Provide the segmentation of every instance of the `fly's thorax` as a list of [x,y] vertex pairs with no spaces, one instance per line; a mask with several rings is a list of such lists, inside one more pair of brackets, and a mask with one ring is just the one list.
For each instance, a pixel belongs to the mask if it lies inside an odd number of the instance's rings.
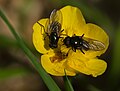
[[59,37],[57,33],[55,32],[51,32],[50,37],[49,35],[49,40],[52,42],[58,42]]
[[74,36],[76,37],[71,37],[71,41],[69,42],[71,42],[71,46],[76,48],[82,46],[83,39],[78,36]]
[[49,37],[49,44],[50,48],[53,48],[51,49],[56,48],[57,48],[58,43],[57,45],[59,38],[59,37],[56,32],[51,32],[50,36]]

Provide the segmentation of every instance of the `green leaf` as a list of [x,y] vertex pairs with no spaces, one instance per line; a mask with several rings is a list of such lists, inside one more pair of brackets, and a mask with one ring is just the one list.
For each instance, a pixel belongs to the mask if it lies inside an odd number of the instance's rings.
[[20,47],[28,57],[30,60],[29,60],[33,65],[40,75],[48,88],[50,91],[60,91],[60,89],[54,81],[50,76],[51,75],[48,75],[42,67],[40,63],[37,61],[39,61],[35,56],[25,44],[21,37],[17,34],[15,30],[8,20],[4,13],[3,14],[2,10],[0,10],[0,16],[6,24],[10,30],[12,34],[13,34],[17,41],[17,42]]
[[74,90],[71,83],[70,82],[66,74],[66,71],[64,69],[65,75],[64,77],[63,77],[65,85],[66,91],[74,91]]

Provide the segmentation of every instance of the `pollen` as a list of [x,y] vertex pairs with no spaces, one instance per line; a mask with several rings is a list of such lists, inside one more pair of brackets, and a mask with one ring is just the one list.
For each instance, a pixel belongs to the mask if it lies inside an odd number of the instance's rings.
[[66,55],[60,52],[56,52],[54,56],[50,57],[50,61],[53,63],[62,61],[63,60],[67,57]]

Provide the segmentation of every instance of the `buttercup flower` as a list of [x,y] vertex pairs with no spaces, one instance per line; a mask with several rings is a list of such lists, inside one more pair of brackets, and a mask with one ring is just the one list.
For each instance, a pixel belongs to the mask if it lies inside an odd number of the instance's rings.
[[[58,47],[59,48],[51,49],[49,46],[49,40],[48,42],[49,37],[46,37],[46,40],[45,38],[46,32],[45,34],[44,28],[46,31],[46,24],[49,19],[49,18],[38,20],[39,23],[35,23],[33,27],[34,32],[33,33],[33,43],[37,51],[43,54],[41,57],[41,63],[43,67],[49,74],[57,76],[64,76],[65,74],[64,70],[66,71],[66,75],[73,76],[74,76],[79,72],[87,75],[91,75],[94,77],[95,77],[104,73],[107,67],[107,63],[103,60],[97,58],[97,56],[99,56],[104,53],[107,49],[109,44],[109,38],[108,36],[103,29],[96,25],[91,23],[86,23],[83,16],[81,12],[77,7],[70,6],[66,6],[61,9],[60,10],[62,14],[62,22],[61,24],[63,32],[61,32],[61,36],[63,35],[67,35],[62,38],[59,38]],[[102,50],[97,51],[91,50],[86,50],[88,51],[83,50],[85,54],[83,54],[78,48],[75,53],[72,49],[65,47],[67,46],[63,44],[63,39],[68,36],[72,37],[75,33],[76,36],[82,36],[84,33],[84,37],[99,41],[104,44],[105,48]],[[41,24],[42,26],[39,25]],[[42,27],[43,26],[45,27]]]

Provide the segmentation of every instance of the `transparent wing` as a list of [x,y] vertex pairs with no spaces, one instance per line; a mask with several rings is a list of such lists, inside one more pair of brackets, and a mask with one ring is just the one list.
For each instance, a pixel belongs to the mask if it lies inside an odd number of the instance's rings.
[[61,11],[55,9],[51,12],[50,17],[46,22],[45,27],[46,33],[51,34],[51,32],[54,30],[52,29],[59,28],[57,29],[58,31],[55,32],[59,32],[60,28],[59,30],[60,27],[61,29],[62,19],[62,15]]
[[100,41],[88,38],[84,37],[83,38],[84,40],[88,42],[89,46],[89,49],[92,50],[96,51],[100,51],[105,49],[105,47],[104,43],[100,42]]
[[50,17],[50,25],[52,22],[56,22],[56,21],[60,23],[61,25],[62,23],[62,14],[60,10],[57,10],[55,9],[51,12]]

